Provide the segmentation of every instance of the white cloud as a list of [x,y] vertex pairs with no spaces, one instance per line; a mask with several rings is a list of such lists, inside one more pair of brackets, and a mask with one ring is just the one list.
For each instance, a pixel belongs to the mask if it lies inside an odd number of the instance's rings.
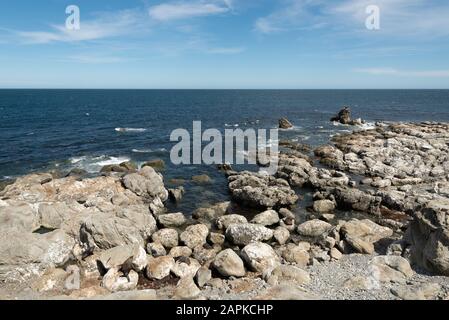
[[65,27],[65,25],[51,25],[52,31],[17,31],[13,32],[25,43],[40,44],[55,42],[73,42],[95,40],[123,35],[136,30],[141,27],[144,21],[141,14],[136,10],[126,10],[113,13],[104,13],[100,15],[95,19],[91,20],[81,20],[81,26],[79,30],[70,30]]
[[377,33],[382,35],[395,36],[449,36],[449,2],[434,0],[342,0],[336,1],[314,0],[283,0],[281,7],[266,16],[258,18],[255,23],[255,28],[258,32],[267,34],[291,30],[303,30],[306,26],[314,25],[326,27],[336,35],[342,32],[356,34],[369,32],[365,27],[365,21],[368,16],[365,9],[370,5],[377,5],[380,9],[381,28]]
[[393,68],[360,68],[353,71],[360,73],[364,73],[372,75],[389,75],[396,76],[419,77],[423,77],[436,78],[449,77],[449,70],[418,70],[420,71],[412,70],[400,70]]
[[222,1],[208,1],[186,2],[177,2],[157,5],[149,8],[149,14],[152,19],[160,21],[165,21],[176,20],[213,15],[229,12],[232,8],[232,2],[228,0]]

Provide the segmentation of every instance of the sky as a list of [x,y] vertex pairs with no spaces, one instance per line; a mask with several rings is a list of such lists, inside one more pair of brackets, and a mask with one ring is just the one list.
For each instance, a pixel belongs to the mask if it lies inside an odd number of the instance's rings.
[[[221,89],[413,89],[449,89],[449,0],[183,0],[166,1],[144,0],[21,0],[9,1],[1,0],[0,5],[0,88],[54,88]],[[66,20],[74,21],[65,9],[70,5],[78,6],[80,13],[80,27],[77,31],[66,27]],[[372,22],[372,5],[379,9],[379,28],[367,28],[366,22]]]

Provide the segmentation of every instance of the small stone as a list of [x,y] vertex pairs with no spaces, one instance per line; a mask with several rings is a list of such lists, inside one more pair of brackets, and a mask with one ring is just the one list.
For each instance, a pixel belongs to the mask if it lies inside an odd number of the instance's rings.
[[332,212],[335,208],[335,204],[334,202],[330,200],[324,199],[325,200],[320,200],[314,201],[313,206],[313,210],[318,213],[325,213]]
[[201,266],[199,262],[196,260],[192,258],[182,258],[177,260],[172,268],[171,267],[171,272],[179,278],[190,277],[194,277]]
[[159,215],[157,218],[159,222],[162,226],[166,228],[175,227],[180,227],[184,225],[187,221],[183,213],[179,212],[180,213],[172,213]]
[[340,260],[342,258],[342,254],[337,248],[333,247],[330,251],[330,257],[335,260]]
[[303,223],[298,226],[297,231],[300,235],[308,237],[318,237],[328,232],[332,229],[332,225],[326,222],[316,219],[315,220],[311,220]]
[[153,243],[148,243],[146,248],[148,253],[154,257],[164,256],[168,254],[167,253],[166,250],[162,244],[151,242]]
[[175,263],[174,259],[172,257],[168,256],[162,256],[160,257],[150,257],[148,260],[148,264],[146,270],[146,275],[151,279],[155,279],[160,280],[168,276],[170,273]]
[[174,258],[183,257],[190,257],[192,254],[192,249],[186,246],[176,246],[178,247],[173,247],[168,254]]
[[183,300],[189,300],[197,298],[201,293],[200,289],[197,286],[194,281],[192,277],[187,277],[180,279],[177,284],[175,289],[174,296],[175,298]]
[[216,220],[216,224],[217,228],[221,230],[225,230],[232,224],[237,224],[246,223],[248,222],[245,216],[234,214],[228,214],[230,215],[225,215],[220,217]]
[[161,229],[156,232],[152,234],[152,239],[154,242],[162,244],[166,249],[170,249],[174,247],[178,246],[179,238],[177,230],[173,229],[165,228],[167,229]]
[[201,288],[205,286],[209,281],[212,277],[212,273],[210,269],[203,267],[202,267],[197,271],[196,276],[196,281],[199,287]]
[[225,240],[225,236],[223,234],[219,233],[211,232],[208,237],[210,242],[210,243],[214,244],[221,245],[223,244]]
[[293,282],[299,285],[307,284],[311,281],[309,273],[295,266],[287,265],[281,265],[276,267],[267,278],[267,283],[271,285],[276,285],[284,283],[289,283]]
[[226,277],[234,276],[235,277],[241,277],[245,275],[245,271],[244,264],[241,258],[231,249],[226,249],[217,254],[213,262],[213,267],[222,275]]
[[279,217],[278,213],[274,210],[268,210],[263,212],[256,215],[251,221],[251,223],[259,224],[265,226],[270,226],[278,223],[279,221]]
[[289,230],[284,227],[278,226],[274,231],[273,236],[276,241],[281,245],[285,244],[289,239],[290,238],[290,234]]
[[280,210],[279,208],[279,214],[284,218],[288,218],[295,219],[295,217],[294,213],[293,213],[289,210],[285,208],[281,208]]
[[197,246],[201,246],[206,243],[206,240],[209,233],[209,230],[207,226],[203,224],[196,224],[198,225],[194,225],[187,227],[185,231],[181,233],[180,240],[187,246],[192,249],[196,247]]

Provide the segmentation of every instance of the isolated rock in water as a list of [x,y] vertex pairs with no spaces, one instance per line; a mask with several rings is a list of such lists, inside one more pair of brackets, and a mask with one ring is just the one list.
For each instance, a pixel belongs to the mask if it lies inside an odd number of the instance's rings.
[[180,202],[185,192],[185,190],[183,186],[179,186],[181,187],[169,189],[168,190],[170,199],[174,202],[176,203]]
[[283,179],[278,179],[272,176],[271,176],[245,171],[243,172],[237,173],[228,177],[230,191],[234,200],[248,206],[258,208],[268,208],[287,207],[296,203],[299,199],[295,192],[291,188],[287,181]]
[[196,246],[200,246],[206,243],[207,237],[209,233],[209,230],[207,226],[203,224],[196,224],[198,225],[194,225],[187,227],[185,231],[181,233],[180,238],[183,243],[187,246],[192,249],[196,247]]
[[223,276],[228,277],[233,276],[238,277],[242,277],[245,275],[245,271],[244,264],[241,258],[231,249],[226,249],[217,254],[213,262],[214,268]]
[[372,259],[370,267],[371,267],[372,276],[378,281],[383,282],[391,282],[404,283],[413,276],[413,271],[410,266],[409,262],[405,258],[398,256],[377,256]]
[[260,224],[260,225],[269,226],[273,225],[278,223],[280,219],[278,213],[274,210],[268,210],[263,212],[256,215],[251,221],[251,223]]
[[193,218],[197,219],[210,221],[226,214],[227,213],[230,206],[230,202],[221,202],[206,208],[200,208],[194,211],[193,215]]
[[306,221],[298,226],[297,231],[300,235],[307,237],[318,237],[323,235],[327,233],[333,228],[332,225],[326,222],[321,220],[316,219],[314,220]]
[[248,222],[246,218],[246,217],[236,214],[232,214],[228,215],[225,215],[217,219],[216,224],[217,228],[221,230],[225,230],[232,224],[241,224],[246,223]]
[[101,252],[99,260],[105,269],[108,270],[112,268],[116,268],[120,269],[122,266],[126,269],[128,268],[132,268],[136,271],[139,272],[145,268],[147,264],[147,258],[146,253],[144,249],[138,245],[127,245],[125,246],[120,246]]
[[127,175],[123,177],[123,183],[126,188],[132,191],[136,194],[146,199],[151,202],[156,198],[158,198],[162,201],[166,201],[168,197],[168,191],[165,189],[162,176],[155,171],[152,167],[145,166],[136,173],[132,173]]
[[212,181],[212,180],[208,175],[204,174],[200,175],[197,175],[192,177],[192,181],[196,183],[201,184],[211,183]]
[[195,259],[191,258],[182,258],[177,260],[171,270],[171,271],[176,277],[180,278],[189,277],[193,277],[195,276],[197,272],[201,267],[200,263]]
[[242,249],[241,254],[246,263],[250,266],[252,270],[265,274],[270,272],[280,264],[280,260],[276,253],[270,245],[263,243],[259,242],[255,242],[249,244]]
[[165,162],[161,159],[154,159],[156,160],[151,160],[147,162],[145,162],[142,166],[142,168],[147,166],[150,167],[154,168],[156,170],[163,170],[165,167]]
[[130,171],[125,167],[115,164],[109,164],[111,165],[107,165],[103,166],[100,170],[100,173],[113,173],[111,172],[118,173],[126,173]]
[[180,227],[184,225],[187,221],[187,220],[183,213],[179,212],[180,213],[176,213],[162,214],[157,216],[158,221],[162,226],[167,228],[174,227]]
[[344,107],[344,108],[340,110],[336,117],[331,118],[331,121],[338,122],[342,124],[350,124],[351,122],[351,112],[349,107]]
[[267,278],[267,283],[271,285],[276,285],[284,283],[290,283],[294,282],[298,285],[308,284],[311,281],[309,273],[295,266],[287,265],[280,265],[275,268]]
[[130,270],[126,276],[120,272],[117,268],[111,268],[104,276],[102,280],[102,286],[112,292],[133,290],[137,287],[138,279],[138,274],[134,270]]
[[413,212],[414,219],[410,224],[407,233],[409,236],[407,240],[411,243],[411,257],[412,261],[432,272],[443,275],[449,276],[449,199],[445,198],[428,202],[424,208],[418,211]]
[[146,270],[146,274],[148,278],[153,279],[161,280],[169,275],[175,263],[173,257],[169,256],[163,256],[159,257],[155,257],[157,258],[149,257],[148,262]]
[[159,243],[163,245],[166,249],[170,249],[174,247],[178,246],[179,238],[178,231],[174,229],[165,228],[157,231],[152,235],[152,239],[155,243]]
[[200,289],[197,286],[194,281],[192,277],[185,277],[181,279],[177,283],[174,294],[174,298],[185,300],[188,300],[198,298],[201,293]]
[[232,224],[227,228],[226,233],[226,238],[233,243],[237,245],[246,245],[252,242],[265,241],[270,240],[273,236],[273,231],[261,225],[248,223],[241,223],[239,224]]
[[289,120],[285,118],[281,118],[280,120],[279,118],[279,128],[282,129],[288,129],[293,127],[293,126]]

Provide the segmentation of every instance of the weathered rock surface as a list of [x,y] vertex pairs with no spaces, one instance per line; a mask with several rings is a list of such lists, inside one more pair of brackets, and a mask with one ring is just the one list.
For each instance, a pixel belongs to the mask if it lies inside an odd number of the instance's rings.
[[209,230],[207,226],[203,224],[196,224],[198,225],[194,225],[187,227],[185,231],[181,233],[180,238],[181,241],[188,247],[192,249],[198,246],[201,246],[206,243],[207,237],[209,233]]
[[323,235],[329,232],[333,227],[332,225],[324,221],[316,219],[308,221],[307,221],[303,223],[298,226],[297,231],[300,235],[307,237],[318,237]]
[[261,225],[248,223],[241,223],[237,224],[232,224],[227,228],[226,233],[226,238],[233,243],[237,245],[246,245],[252,243],[250,242],[266,241],[270,240],[273,236],[273,231]]
[[293,126],[290,121],[286,118],[282,118],[278,120],[279,124],[279,128],[282,129],[288,129],[293,127]]
[[213,267],[223,276],[228,277],[232,276],[237,277],[241,277],[245,275],[245,271],[244,264],[241,258],[231,249],[226,249],[217,254],[213,262]]
[[285,180],[266,175],[265,175],[245,171],[228,176],[229,186],[233,199],[246,205],[258,208],[264,208],[287,207],[294,204],[298,201],[298,197]]
[[252,270],[265,274],[270,272],[280,264],[280,260],[273,248],[267,244],[259,242],[253,242],[244,247],[241,252],[242,257],[244,260]]

